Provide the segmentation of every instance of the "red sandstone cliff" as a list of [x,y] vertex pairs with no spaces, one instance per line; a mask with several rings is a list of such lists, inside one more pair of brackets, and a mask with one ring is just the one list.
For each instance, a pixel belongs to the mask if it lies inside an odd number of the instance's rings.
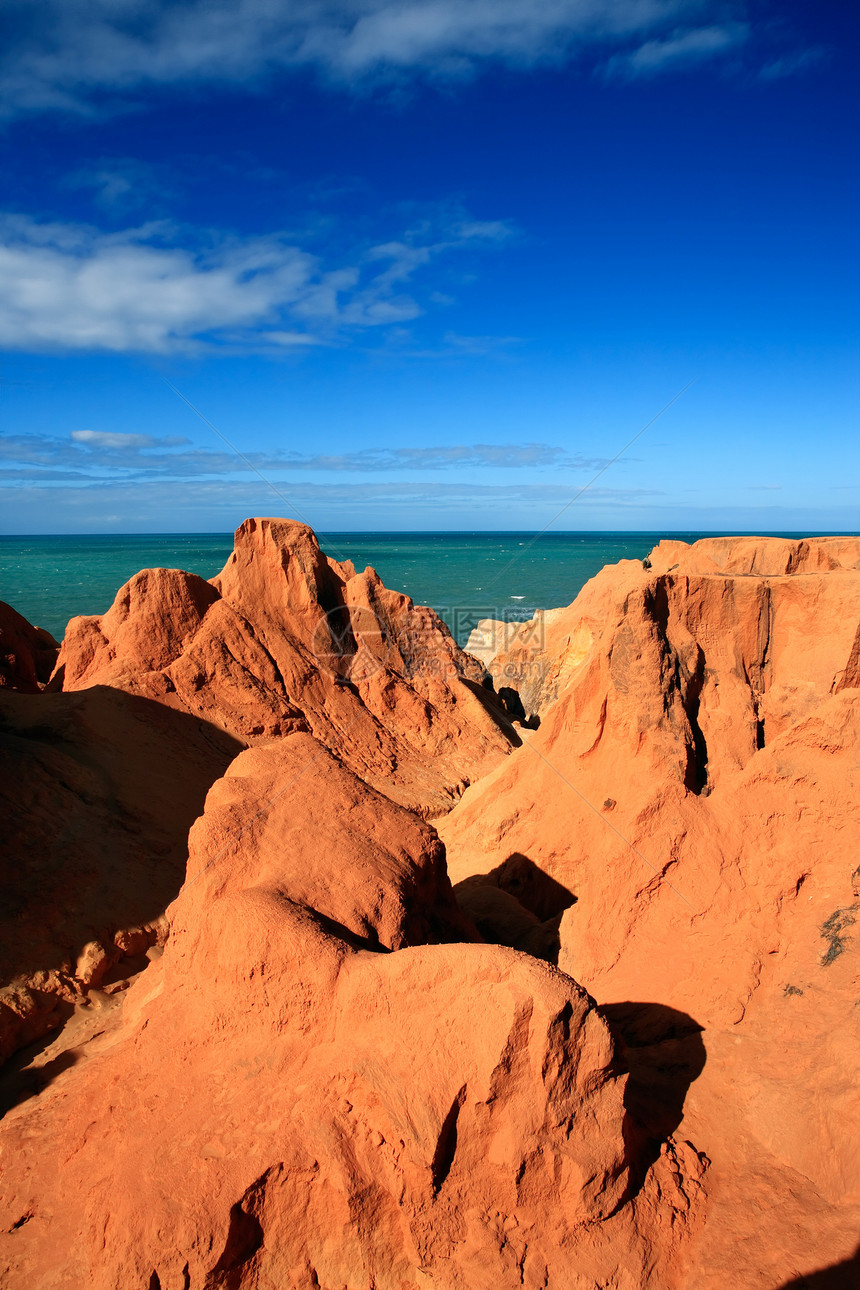
[[[484,882],[535,903],[551,879],[560,924],[557,962],[597,999],[629,1043],[628,1057],[640,1076],[636,1108],[646,1120],[664,1103],[692,1021],[702,1027],[707,1060],[686,1099],[678,1132],[713,1159],[709,1219],[696,1253],[695,1287],[773,1286],[854,1253],[860,1222],[860,1119],[854,1073],[860,1018],[856,927],[860,893],[860,540],[713,539],[692,546],[665,541],[651,554],[649,570],[632,560],[602,571],[566,611],[554,611],[541,640],[540,624],[527,626],[492,666],[509,684],[529,688],[542,722],[512,759],[471,789],[439,828],[447,847],[449,870],[470,903]],[[648,1015],[645,1002],[684,1014],[688,1024]]]
[[510,749],[510,737],[498,727],[507,725],[479,686],[484,670],[458,647],[437,614],[384,587],[372,568],[358,575],[350,564],[339,564],[323,555],[310,528],[287,520],[251,519],[237,529],[234,550],[221,574],[211,582],[174,570],[144,570],[123,587],[106,615],[70,620],[53,683],[68,692],[102,684],[146,697],[207,720],[247,743],[281,736],[295,730],[309,730],[367,781],[398,802],[431,817],[448,811],[466,783],[491,769]]
[[5,899],[0,907],[0,1060],[59,1024],[93,987],[115,988],[140,966],[140,955],[158,939],[164,910],[179,890],[185,870],[188,828],[201,810],[206,791],[243,747],[311,730],[325,747],[383,793],[426,816],[447,811],[467,783],[504,757],[515,737],[493,697],[480,687],[482,668],[458,648],[438,616],[383,586],[371,569],[361,574],[325,558],[309,528],[283,520],[249,520],[237,532],[234,553],[214,584],[180,570],[143,570],[120,590],[108,614],[71,620],[47,694],[39,693],[56,659],[56,643],[6,606],[0,617],[0,649],[6,650],[6,679],[25,694],[0,693],[0,788],[5,834],[0,870]]
[[[34,714],[26,738],[52,743],[59,704],[137,706],[248,746],[213,785],[191,833],[185,884],[167,911],[167,945],[122,997],[98,992],[35,1062],[43,1074],[0,1125],[0,1281],[16,1290],[254,1287],[401,1290],[403,1286],[778,1290],[836,1262],[828,1284],[851,1286],[860,1213],[856,1060],[860,805],[860,540],[662,542],[649,560],[607,568],[537,634],[516,634],[494,668],[542,717],[509,757],[505,721],[433,615],[321,556],[308,529],[276,521],[250,521],[239,530],[235,555],[212,585],[161,570],[137,576],[103,619],[76,620],[56,673],[74,693],[10,697]],[[64,844],[117,817],[108,793],[82,781]],[[79,746],[77,771],[43,756],[43,792],[30,814],[44,821],[53,778],[83,773],[98,754]],[[142,805],[150,768],[138,789],[136,827],[151,830]],[[104,749],[99,775],[119,775]]]
[[126,995],[122,1025],[93,1040],[41,1098],[11,1110],[0,1128],[0,1261],[5,1285],[59,1290],[241,1286],[384,1290],[423,1284],[492,1290],[501,1286],[672,1286],[699,1213],[706,1164],[687,1143],[669,1143],[655,1162],[625,1136],[624,1084],[606,1025],[575,981],[531,957],[492,945],[425,943],[469,936],[454,903],[435,830],[358,780],[307,733],[243,753],[208,795],[205,813],[192,830],[187,881],[168,914],[171,930],[165,951]]

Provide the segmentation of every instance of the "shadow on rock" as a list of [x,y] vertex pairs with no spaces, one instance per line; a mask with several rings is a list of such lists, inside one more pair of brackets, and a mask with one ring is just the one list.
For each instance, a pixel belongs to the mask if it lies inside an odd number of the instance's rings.
[[703,1028],[689,1015],[664,1005],[655,1003],[622,1002],[602,1006],[598,1009],[609,1025],[618,1046],[618,1054],[629,1073],[625,1094],[625,1132],[630,1158],[638,1165],[632,1177],[633,1190],[638,1190],[649,1167],[659,1157],[661,1144],[674,1133],[681,1121],[687,1090],[703,1071],[707,1053],[702,1038]]
[[801,1276],[783,1284],[778,1290],[855,1290],[860,1284],[860,1244],[852,1257],[828,1268]]
[[522,741],[513,725],[512,720],[506,707],[492,687],[474,681],[462,675],[459,680],[479,701],[497,728],[501,731],[512,746],[516,748],[521,747]]
[[0,694],[0,808],[4,821],[4,844],[0,875],[4,898],[0,919],[0,1061],[57,1025],[56,1001],[72,1001],[90,986],[98,986],[120,959],[141,954],[159,938],[155,925],[184,882],[189,828],[202,810],[206,794],[244,745],[214,725],[152,700],[102,685],[72,693]]
[[519,691],[511,687],[504,686],[499,688],[498,693],[499,698],[512,721],[518,721],[524,728],[534,730],[540,727],[540,717],[536,714],[527,715]]
[[486,941],[511,947],[553,964],[557,964],[559,952],[559,928],[563,912],[576,901],[576,896],[523,854],[515,851],[501,864],[486,874],[472,876],[455,885],[454,892],[459,906],[475,924]]
[[[31,1097],[38,1095],[61,1073],[77,1063],[78,1055],[74,1050],[66,1050],[40,1065],[32,1063],[56,1037],[53,1032],[18,1052],[5,1064],[0,1072],[0,1119],[15,1106]],[[64,1020],[73,1013],[72,1005],[65,1005]]]

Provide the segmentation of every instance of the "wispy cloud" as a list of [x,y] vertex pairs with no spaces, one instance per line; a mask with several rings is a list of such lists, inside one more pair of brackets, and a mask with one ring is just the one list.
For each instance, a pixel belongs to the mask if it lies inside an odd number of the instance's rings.
[[[173,531],[231,530],[248,515],[273,513],[308,517],[317,529],[377,528],[382,514],[388,526],[410,528],[418,515],[425,523],[498,529],[500,515],[513,527],[536,527],[571,498],[571,489],[560,482],[487,484],[465,481],[446,483],[419,480],[370,483],[321,483],[298,480],[275,497],[261,482],[245,479],[226,484],[222,481],[142,481],[133,487],[108,480],[62,487],[0,487],[0,512],[5,532],[32,532],[33,515],[40,516],[40,532],[160,531],[167,515]],[[576,515],[605,514],[608,507],[619,516],[667,496],[662,490],[646,488],[594,488],[577,501]]]
[[105,157],[79,168],[62,178],[61,183],[64,188],[89,190],[96,206],[114,217],[127,218],[131,212],[145,209],[151,214],[165,212],[173,191],[164,174],[166,167],[156,167],[138,159],[126,157]]
[[396,239],[352,251],[352,262],[334,266],[278,234],[243,240],[175,227],[165,220],[111,234],[81,225],[39,223],[22,216],[6,216],[0,224],[0,344],[11,349],[164,352],[219,346],[234,349],[267,348],[274,352],[333,341],[351,331],[390,327],[412,321],[424,312],[423,288],[415,290],[424,269],[448,253],[498,245],[512,233],[507,223],[455,220],[440,229],[427,222]]
[[517,67],[562,62],[588,54],[598,58],[648,37],[662,42],[666,29],[683,25],[693,43],[703,15],[711,15],[703,30],[714,30],[715,15],[730,8],[719,0],[570,0],[304,0],[273,4],[271,0],[39,0],[10,0],[7,6],[8,52],[0,83],[10,112],[56,109],[83,112],[104,108],[105,91],[121,101],[141,89],[187,82],[220,81],[249,87],[280,70],[312,67],[333,84],[353,86],[416,74],[449,79],[470,76],[484,63],[499,62]]
[[605,459],[587,458],[569,453],[562,448],[541,443],[499,445],[485,444],[406,448],[387,448],[371,449],[349,454],[321,456],[287,456],[281,463],[295,470],[358,471],[400,471],[409,470],[430,471],[492,467],[504,469],[521,469],[545,467],[573,469],[592,469],[606,464]]
[[606,69],[609,74],[630,78],[654,76],[668,70],[679,70],[695,66],[736,49],[750,37],[750,27],[743,23],[728,24],[677,30],[662,38],[648,40],[635,49],[613,55],[607,62]]
[[[387,355],[421,359],[463,359],[483,357],[503,358],[510,355],[513,350],[524,343],[522,337],[498,335],[465,335],[452,331],[444,331],[440,344],[425,346],[417,344],[411,330],[405,327],[394,327],[388,332],[386,349],[380,352]],[[433,303],[445,305],[451,303],[447,297],[433,302],[433,292],[430,298]]]
[[583,456],[546,443],[446,445],[411,448],[386,446],[338,454],[313,454],[284,451],[247,453],[246,461],[228,452],[192,446],[185,437],[83,430],[72,431],[68,437],[28,434],[0,437],[0,460],[7,462],[4,477],[34,484],[50,480],[57,483],[89,479],[94,483],[110,479],[131,484],[157,477],[179,479],[241,475],[255,469],[272,474],[274,482],[284,482],[285,473],[330,475],[359,474],[370,476],[493,469],[510,470],[593,470],[606,465],[606,459]]
[[522,343],[522,338],[511,336],[465,335],[449,331],[443,334],[443,343],[449,353],[458,354],[462,356],[482,356],[490,354],[495,354]]
[[765,81],[773,81],[803,73],[820,64],[827,58],[828,51],[821,47],[816,46],[788,52],[764,64],[758,73],[760,78]]
[[[0,522],[5,533],[143,532],[228,533],[250,514],[294,514],[261,483],[245,480],[226,486],[220,482],[143,482],[133,489],[111,482],[59,489],[46,487],[23,489],[0,486]],[[427,528],[535,530],[570,498],[570,490],[553,483],[484,486],[466,483],[447,486],[414,481],[408,485],[303,484],[286,495],[315,524],[324,548],[335,554],[338,543],[325,538],[326,531],[389,529]],[[853,531],[857,510],[848,505],[751,503],[743,506],[681,504],[674,493],[657,490],[594,488],[585,493],[567,515],[564,528],[581,529],[681,532],[818,531]],[[501,593],[529,592],[529,585],[501,585]],[[109,608],[108,604],[85,606],[87,613]]]
[[71,431],[70,439],[75,443],[110,452],[171,447],[188,444],[190,440],[181,436],[158,437],[146,434],[133,434],[113,432],[104,432],[89,430]]

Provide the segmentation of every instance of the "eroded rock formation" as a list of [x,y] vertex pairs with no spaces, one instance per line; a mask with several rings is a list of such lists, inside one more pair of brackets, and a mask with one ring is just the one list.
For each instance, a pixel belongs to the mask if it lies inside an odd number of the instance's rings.
[[511,749],[504,711],[481,686],[483,668],[458,647],[437,614],[384,587],[372,568],[357,575],[352,566],[327,559],[307,526],[286,520],[251,519],[237,530],[234,550],[221,574],[212,582],[175,570],[144,570],[126,584],[105,616],[70,620],[53,683],[70,692],[103,683],[201,717],[247,743],[308,729],[367,781],[398,802],[429,817],[448,811],[466,783],[486,772]]
[[566,974],[498,945],[425,943],[473,935],[456,908],[436,831],[362,782],[305,733],[243,753],[208,795],[205,813],[192,830],[187,880],[168,916],[171,930],[164,953],[126,994],[121,1025],[92,1041],[35,1106],[22,1102],[0,1125],[0,1261],[5,1285],[73,1288],[259,1286],[365,1290],[434,1284],[446,1287],[672,1285],[696,1226],[707,1163],[687,1143],[670,1141],[654,1162],[625,1136],[625,1080],[615,1062],[611,1034],[586,994]]
[[860,1125],[852,1075],[859,1023],[857,948],[860,817],[860,540],[712,539],[695,545],[663,541],[650,556],[650,569],[631,561],[603,570],[568,609],[527,627],[491,666],[511,684],[522,683],[542,721],[513,758],[472,788],[440,827],[454,883],[497,882],[509,856],[523,856],[570,895],[560,921],[558,962],[609,1010],[640,1067],[639,1110],[649,1117],[687,1031],[672,1021],[645,1026],[630,1001],[651,1002],[693,1018],[703,1027],[707,1062],[690,1091],[679,1130],[714,1160],[712,1210],[697,1258],[696,1287],[774,1285],[854,1252],[860,1221]]
[[[14,1290],[205,1290],[555,1287],[574,1290],[779,1290],[829,1266],[851,1286],[860,1216],[856,1067],[860,864],[860,540],[662,542],[648,559],[603,570],[569,607],[510,633],[490,667],[542,722],[517,736],[431,611],[322,556],[309,530],[283,521],[248,521],[224,572],[210,584],[171,571],[146,571],[122,590],[110,614],[71,625],[53,683],[67,692],[12,696],[10,739],[30,741],[38,792],[20,807],[49,836],[45,804],[63,782],[77,799],[52,856],[105,826],[167,841],[142,809],[148,770],[133,787],[90,713],[124,739],[141,712],[161,722],[163,803],[183,745],[170,731],[194,728],[227,758],[216,771],[197,747],[199,785],[219,774],[190,833],[184,882],[161,922],[140,918],[129,928],[159,943],[121,996],[97,986],[105,944],[92,935],[85,953],[59,967],[88,1001],[33,1062],[32,1084],[11,1084],[0,1132],[0,1281]],[[81,883],[81,910],[96,901],[99,883]],[[191,822],[175,802],[173,838]]]
[[[742,538],[709,538],[690,546],[677,540],[663,540],[643,564],[629,559],[605,568],[585,586],[571,607],[539,612],[523,625],[483,619],[472,633],[467,648],[477,654],[499,686],[516,688],[527,714],[542,714],[558,697],[597,643],[606,640],[605,629],[614,630],[629,592],[653,584],[662,597],[665,585],[655,579],[666,574],[665,595],[685,596],[685,576],[722,575],[724,582],[722,603],[701,604],[699,614],[715,613],[714,621],[701,621],[703,639],[713,643],[718,636],[749,658],[755,653],[747,638],[750,630],[767,635],[770,610],[765,604],[752,605],[744,596],[769,596],[772,584],[757,582],[758,592],[742,591],[744,578],[783,578],[790,575],[856,572],[859,546],[855,538],[831,537],[805,540]],[[860,670],[860,639],[856,635],[848,657],[844,655],[845,631],[856,631],[856,622],[837,622],[830,612],[839,580],[813,579],[792,584],[798,613],[808,615],[809,633],[793,632],[790,647],[802,672],[802,658],[822,647],[828,654],[819,671],[808,674],[805,684],[821,684],[833,654],[835,669],[847,669],[842,685],[856,685]],[[817,597],[824,587],[828,603],[819,605]],[[757,662],[769,660],[760,647]],[[688,611],[695,622],[696,608],[692,604]],[[789,625],[787,615],[782,615],[781,627]]]
[[[483,669],[457,646],[436,614],[385,588],[370,568],[362,574],[325,558],[309,528],[283,520],[249,520],[237,532],[234,552],[215,583],[178,570],[143,570],[122,587],[106,615],[71,619],[57,662],[57,644],[6,606],[0,614],[0,640],[8,684],[24,694],[0,693],[0,791],[4,805],[3,904],[0,908],[0,1060],[56,1026],[91,989],[122,981],[158,937],[165,908],[179,890],[185,870],[188,828],[201,810],[206,791],[243,747],[311,729],[327,748],[385,794],[426,816],[448,810],[468,781],[504,757],[515,738],[501,706],[479,685]],[[40,693],[57,663],[46,694]]]

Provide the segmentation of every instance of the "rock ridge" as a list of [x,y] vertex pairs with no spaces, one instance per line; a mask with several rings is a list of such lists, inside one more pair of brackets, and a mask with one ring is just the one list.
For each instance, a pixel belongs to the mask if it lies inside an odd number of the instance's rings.
[[357,575],[352,565],[327,559],[308,526],[284,519],[249,519],[236,531],[234,549],[221,573],[210,582],[177,570],[143,570],[122,588],[104,616],[71,619],[51,684],[69,693],[103,683],[201,717],[248,744],[306,729],[392,799],[429,817],[448,811],[466,783],[481,775],[509,751],[514,738],[504,710],[481,685],[484,669],[458,646],[437,614],[386,588],[371,568]]

